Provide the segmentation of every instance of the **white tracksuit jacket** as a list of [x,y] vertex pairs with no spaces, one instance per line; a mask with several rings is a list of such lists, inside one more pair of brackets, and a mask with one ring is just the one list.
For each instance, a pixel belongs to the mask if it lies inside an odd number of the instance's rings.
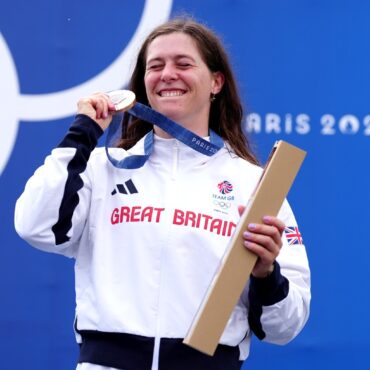
[[[284,344],[296,336],[305,324],[309,314],[310,290],[310,275],[305,249],[300,238],[283,238],[284,244],[272,275],[265,279],[251,278],[231,316],[214,357],[204,355],[181,344],[219,263],[239,218],[237,205],[245,205],[261,174],[261,169],[234,155],[225,147],[210,158],[187,147],[175,139],[162,139],[155,136],[153,153],[143,167],[133,170],[117,169],[109,162],[103,149],[95,147],[102,131],[96,123],[84,115],[78,115],[66,136],[30,179],[16,205],[15,226],[19,235],[36,248],[75,258],[76,304],[76,337],[81,346],[80,362],[127,370],[238,369],[248,354],[252,331],[261,339],[271,343]],[[278,216],[293,230],[298,231],[296,221],[289,205],[285,202]],[[141,141],[128,152],[141,154],[143,150]],[[129,154],[121,149],[112,149],[116,157]]]

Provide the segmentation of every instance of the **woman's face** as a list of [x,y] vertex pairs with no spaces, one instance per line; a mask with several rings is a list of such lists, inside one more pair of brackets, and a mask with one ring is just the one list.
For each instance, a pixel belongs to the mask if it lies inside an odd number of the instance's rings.
[[186,34],[177,32],[166,35],[159,36],[150,43],[147,50],[146,69],[144,81],[148,100],[151,107],[202,136],[208,135],[208,123],[210,107],[210,99],[211,93],[216,94],[221,90],[224,79],[220,72],[212,73],[203,60],[194,40]]

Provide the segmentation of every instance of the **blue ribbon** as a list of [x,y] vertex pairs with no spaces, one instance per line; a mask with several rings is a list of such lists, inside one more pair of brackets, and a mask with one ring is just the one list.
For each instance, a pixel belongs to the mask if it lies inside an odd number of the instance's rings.
[[[184,144],[201,153],[208,156],[212,156],[224,146],[223,139],[218,135],[214,131],[210,130],[210,142],[204,139],[156,111],[147,106],[136,102],[135,106],[126,112],[135,117],[141,119],[159,127],[172,136]],[[123,117],[123,113],[114,115],[108,130],[106,139],[105,150],[108,158],[115,167],[123,169],[136,169],[142,167],[148,159],[153,150],[154,140],[153,130],[146,135],[144,142],[144,155],[134,155],[128,156],[121,160],[114,159],[109,153],[108,147],[112,140],[117,140],[120,136],[121,132],[120,127]]]

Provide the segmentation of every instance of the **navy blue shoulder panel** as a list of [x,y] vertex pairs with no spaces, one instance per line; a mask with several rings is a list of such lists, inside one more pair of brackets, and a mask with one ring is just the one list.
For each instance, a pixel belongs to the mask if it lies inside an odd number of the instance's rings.
[[68,175],[61,204],[59,210],[59,214],[57,222],[52,228],[55,237],[56,245],[60,245],[69,240],[67,234],[72,226],[72,219],[73,213],[79,202],[79,197],[77,192],[83,187],[83,182],[80,175],[85,169],[92,150],[95,148],[99,137],[103,134],[103,131],[97,123],[86,115],[78,114],[70,129],[57,148],[77,148],[76,153],[67,166]]
[[289,292],[289,282],[281,273],[279,264],[275,260],[274,266],[274,270],[271,275],[265,278],[256,278],[251,275],[249,290],[249,307],[248,318],[249,324],[252,330],[257,337],[262,340],[265,336],[261,323],[262,309],[263,306],[269,306],[279,302],[286,298]]

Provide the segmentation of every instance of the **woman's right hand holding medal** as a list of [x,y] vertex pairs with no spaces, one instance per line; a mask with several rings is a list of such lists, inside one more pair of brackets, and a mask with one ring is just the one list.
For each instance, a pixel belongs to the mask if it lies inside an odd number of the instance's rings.
[[125,111],[133,107],[136,101],[136,96],[132,91],[126,90],[115,90],[107,93],[98,92],[93,94],[88,97],[83,98],[78,101],[78,114],[85,114],[98,123],[99,126],[104,130],[108,127],[112,120],[112,115],[119,111]]
[[77,106],[77,113],[86,115],[92,119],[104,130],[108,127],[112,120],[112,116],[114,112],[116,112],[115,106],[112,102],[107,94],[101,92],[97,92],[87,97],[82,98],[78,101]]

